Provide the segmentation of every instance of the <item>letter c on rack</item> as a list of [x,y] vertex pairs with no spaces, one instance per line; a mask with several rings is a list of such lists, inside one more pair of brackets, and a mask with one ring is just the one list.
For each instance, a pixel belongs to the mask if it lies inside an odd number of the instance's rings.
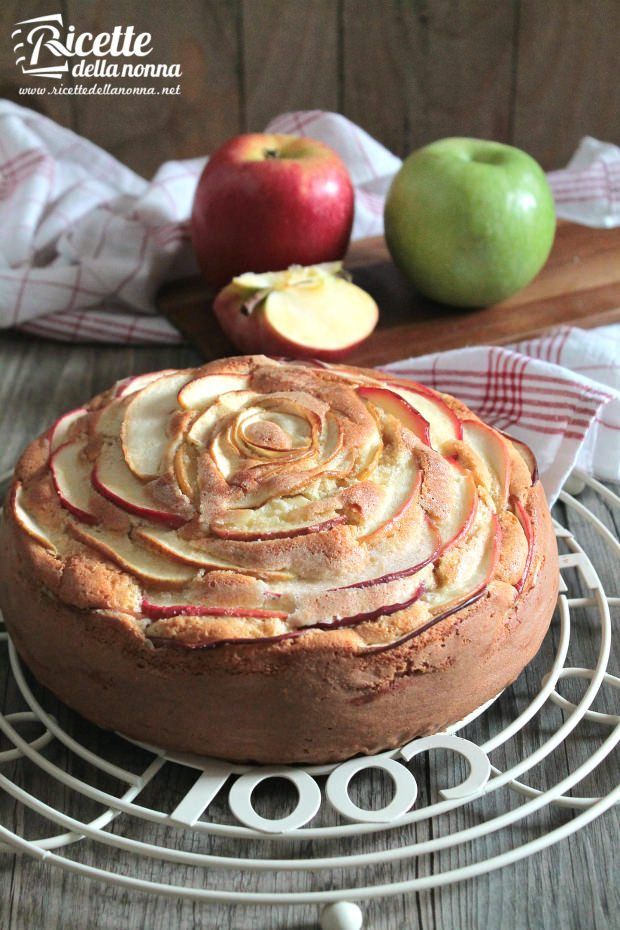
[[454,800],[467,797],[476,793],[484,786],[490,777],[491,767],[485,752],[480,747],[468,740],[451,734],[437,734],[432,736],[414,740],[400,749],[400,754],[407,762],[424,751],[440,748],[453,750],[463,756],[468,761],[470,768],[469,776],[460,784],[454,787],[440,790],[442,797],[447,800]]

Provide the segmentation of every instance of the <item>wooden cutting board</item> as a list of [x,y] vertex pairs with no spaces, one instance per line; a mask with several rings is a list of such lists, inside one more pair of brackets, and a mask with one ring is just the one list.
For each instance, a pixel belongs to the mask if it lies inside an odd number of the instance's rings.
[[[586,328],[620,321],[620,228],[603,231],[560,221],[552,254],[545,268],[529,286],[507,300],[485,309],[458,310],[429,301],[416,292],[392,263],[382,237],[363,239],[352,244],[345,264],[353,271],[353,280],[373,295],[380,307],[380,323],[369,339],[347,357],[348,362],[365,365],[382,364],[406,357],[471,345],[508,343],[538,335],[558,325],[570,324]],[[198,277],[168,284],[157,296],[160,311],[199,349],[206,360],[237,353],[220,329],[210,309],[214,294]]]

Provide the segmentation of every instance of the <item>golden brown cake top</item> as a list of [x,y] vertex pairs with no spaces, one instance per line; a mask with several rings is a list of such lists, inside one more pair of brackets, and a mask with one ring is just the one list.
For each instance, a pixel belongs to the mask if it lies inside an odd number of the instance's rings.
[[484,424],[459,401],[416,383],[372,370],[254,356],[225,359],[190,370],[157,372],[124,380],[86,406],[64,416],[26,451],[17,470],[9,507],[28,540],[29,553],[40,578],[53,595],[74,606],[122,616],[152,642],[204,647],[227,641],[297,638],[313,629],[360,649],[382,649],[424,630],[478,598],[494,583],[509,587],[515,599],[531,573],[528,492],[537,475],[529,449]]

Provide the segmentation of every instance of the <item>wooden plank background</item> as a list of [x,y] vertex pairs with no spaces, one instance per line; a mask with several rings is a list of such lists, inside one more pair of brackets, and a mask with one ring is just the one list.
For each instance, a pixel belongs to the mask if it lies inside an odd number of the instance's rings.
[[[0,6],[0,95],[37,108],[95,141],[147,177],[166,159],[203,155],[240,130],[262,130],[271,117],[294,108],[322,108],[342,111],[401,156],[420,145],[446,135],[471,135],[511,142],[530,151],[547,169],[564,165],[581,137],[588,133],[620,144],[620,110],[616,102],[616,48],[620,25],[620,4],[615,0],[335,0],[179,0],[175,5],[117,0],[5,0]],[[110,31],[116,23],[152,33],[155,62],[180,62],[183,72],[179,97],[19,96],[21,85],[41,86],[42,80],[21,75],[16,68],[10,35],[15,21],[60,10],[77,31]]]

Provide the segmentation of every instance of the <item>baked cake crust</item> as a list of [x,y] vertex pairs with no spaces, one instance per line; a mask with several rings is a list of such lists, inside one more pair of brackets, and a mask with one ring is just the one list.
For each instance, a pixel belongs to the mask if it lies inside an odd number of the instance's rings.
[[62,420],[27,449],[19,463],[1,529],[0,604],[16,648],[39,681],[91,721],[141,741],[172,749],[242,761],[292,763],[334,761],[391,747],[458,721],[513,681],[537,651],[549,625],[558,592],[557,549],[547,505],[527,449],[486,426],[455,398],[370,370],[244,357],[122,382]]

